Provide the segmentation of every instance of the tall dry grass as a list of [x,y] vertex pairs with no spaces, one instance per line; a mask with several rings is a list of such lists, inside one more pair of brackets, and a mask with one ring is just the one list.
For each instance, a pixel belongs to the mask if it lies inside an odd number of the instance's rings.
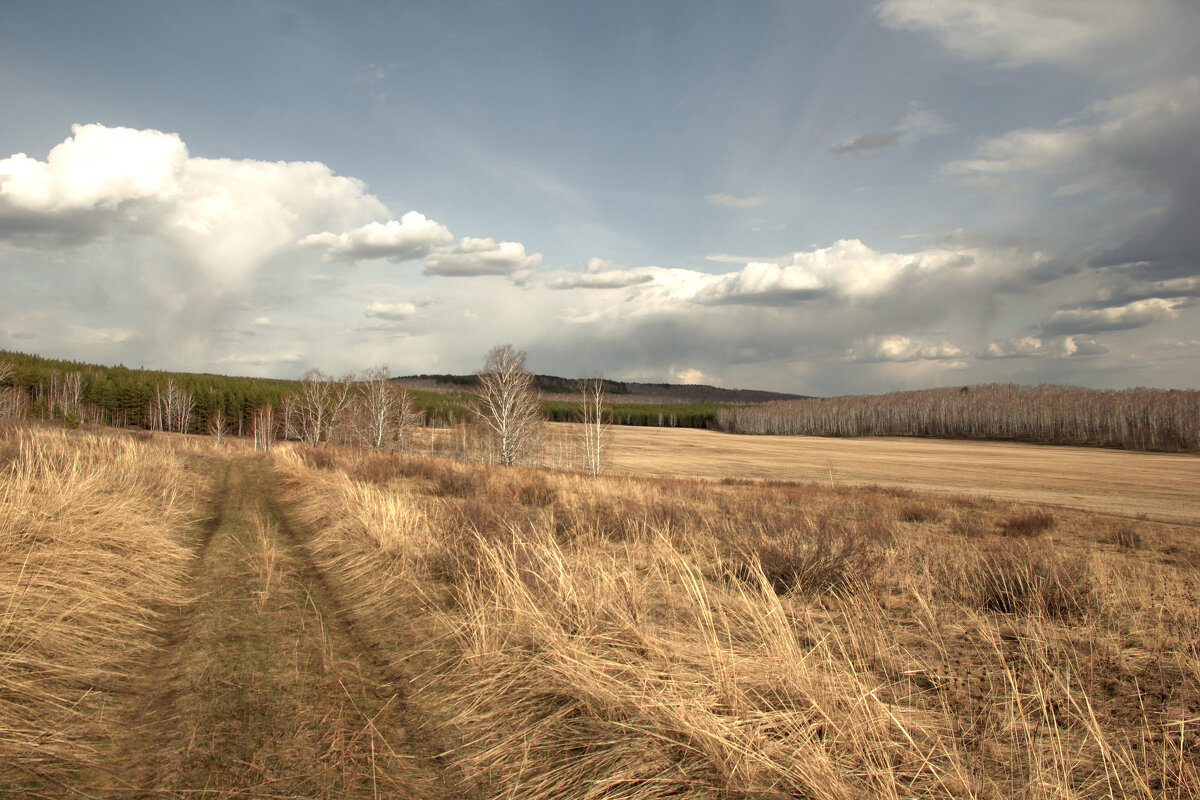
[[312,534],[309,548],[379,645],[416,666],[417,698],[452,736],[451,763],[491,796],[530,798],[787,797],[1200,797],[1200,561],[1189,529],[967,499],[949,500],[896,491],[750,483],[602,478],[527,469],[500,469],[407,457],[291,450],[277,456],[287,496]]
[[110,733],[112,697],[123,689],[135,664],[153,647],[163,612],[180,601],[192,552],[186,537],[197,512],[198,480],[186,467],[184,456],[155,441],[141,441],[122,434],[93,434],[7,424],[0,426],[0,785],[72,772],[91,764]]

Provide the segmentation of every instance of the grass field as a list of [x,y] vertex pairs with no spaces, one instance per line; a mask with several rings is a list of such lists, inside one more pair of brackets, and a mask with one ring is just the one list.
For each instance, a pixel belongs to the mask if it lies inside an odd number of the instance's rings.
[[[897,442],[893,463],[859,454],[858,478],[849,464],[805,464],[802,454],[764,456],[773,467],[813,471],[811,482],[583,474],[357,451],[280,446],[270,456],[196,437],[109,434],[4,425],[0,435],[0,796],[19,798],[627,798],[1191,798],[1200,798],[1200,543],[1194,526],[986,496],[990,484],[923,491],[896,485],[906,478],[928,482],[955,466],[954,443]],[[708,442],[741,443],[741,437],[665,438],[698,432],[642,430],[644,447],[617,429],[612,453],[618,468],[651,471],[673,450],[681,470],[712,470],[747,459],[745,451],[714,455]],[[1131,485],[1094,477],[1136,493],[1169,457],[1142,454],[1124,464],[1146,473]],[[1033,492],[1052,469],[1039,464],[1018,486]],[[1138,514],[1135,494],[1118,499],[1122,514]],[[938,449],[925,465],[913,455],[923,443]],[[1027,454],[1072,454],[1060,448],[1030,448]]]
[[610,464],[615,471],[644,475],[722,478],[727,477],[829,483],[832,477],[834,484],[892,486],[942,494],[967,494],[1075,508],[1111,514],[1200,525],[1200,457],[1194,454],[1156,454],[1108,449],[993,442],[876,437],[851,439],[723,434],[711,431],[661,428],[635,430],[614,426],[611,430]]

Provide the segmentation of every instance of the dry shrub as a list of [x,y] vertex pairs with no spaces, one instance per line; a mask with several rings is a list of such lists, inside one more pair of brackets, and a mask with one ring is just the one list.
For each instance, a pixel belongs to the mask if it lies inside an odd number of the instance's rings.
[[891,540],[891,530],[877,518],[870,518],[858,525],[824,516],[793,519],[778,514],[759,517],[733,557],[730,572],[737,578],[754,583],[764,578],[777,595],[797,591],[809,594],[840,593],[872,584],[878,564],[879,546]]
[[1126,551],[1134,551],[1140,549],[1142,545],[1142,537],[1140,533],[1136,528],[1126,525],[1117,527],[1112,536],[1112,542],[1120,549]]
[[984,536],[992,532],[992,528],[987,522],[982,515],[971,510],[960,510],[953,514],[950,524],[951,531],[965,537],[976,538]]
[[996,545],[984,552],[977,567],[967,578],[979,607],[995,613],[1039,615],[1064,620],[1071,620],[1085,615],[1095,608],[1092,577],[1088,560],[1082,557],[1066,557],[1050,552],[1036,551],[1027,546],[1011,545]]
[[941,511],[928,505],[916,502],[910,502],[901,506],[897,513],[897,517],[900,521],[914,523],[936,522],[941,520],[943,516]]
[[538,508],[543,508],[553,505],[558,497],[558,492],[544,480],[540,480],[536,478],[518,487],[517,498],[522,505]]
[[17,453],[0,471],[0,673],[0,780],[35,774],[63,775],[95,760],[98,746],[111,731],[96,725],[111,694],[124,688],[136,664],[152,647],[161,613],[185,601],[183,594],[192,554],[188,540],[197,509],[192,487],[200,483],[177,453],[144,437],[108,436],[41,428],[7,433],[6,452],[16,442]]
[[1053,527],[1055,523],[1054,516],[1044,509],[1032,509],[1015,512],[999,523],[999,530],[1003,535],[1018,537],[1030,537],[1035,536]]
[[453,498],[467,498],[479,492],[479,479],[463,469],[447,468],[435,474],[432,493],[438,497]]

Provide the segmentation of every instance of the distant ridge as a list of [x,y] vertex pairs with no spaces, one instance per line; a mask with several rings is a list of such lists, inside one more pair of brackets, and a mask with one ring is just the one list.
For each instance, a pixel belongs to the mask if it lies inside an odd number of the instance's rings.
[[[604,379],[612,403],[715,403],[754,404],[782,400],[808,399],[808,396],[753,389],[731,389],[701,384],[650,383]],[[407,387],[435,391],[460,391],[471,388],[476,382],[476,375],[420,374],[392,378],[394,382]],[[537,388],[547,395],[568,395],[577,392],[577,379],[535,374]]]

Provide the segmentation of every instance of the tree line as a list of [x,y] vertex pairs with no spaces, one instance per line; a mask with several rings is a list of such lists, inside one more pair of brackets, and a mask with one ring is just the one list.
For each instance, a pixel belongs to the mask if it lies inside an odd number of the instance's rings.
[[771,402],[760,405],[718,409],[715,420],[718,429],[734,433],[860,437],[865,436],[910,436],[1015,440],[1042,443],[1092,445],[1129,449],[1174,451],[1200,448],[1200,391],[1160,389],[1098,390],[1059,385],[990,384],[965,387]]

